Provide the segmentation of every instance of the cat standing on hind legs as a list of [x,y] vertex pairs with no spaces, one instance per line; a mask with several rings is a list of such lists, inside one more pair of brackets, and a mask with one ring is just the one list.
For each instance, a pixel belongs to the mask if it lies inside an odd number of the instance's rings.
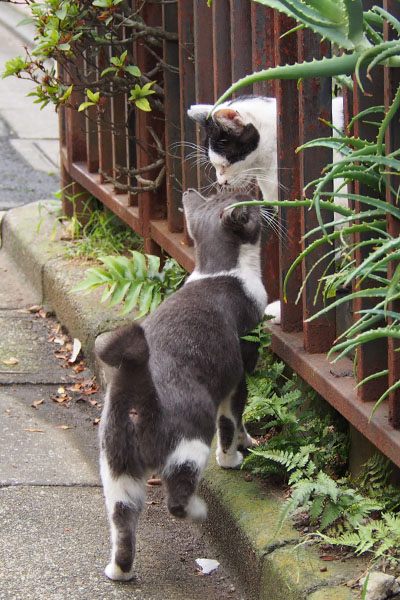
[[266,293],[261,279],[260,256],[261,215],[258,207],[227,208],[233,203],[249,200],[246,195],[229,193],[217,195],[207,200],[194,190],[184,193],[183,202],[188,228],[196,248],[196,268],[182,288],[166,300],[140,324],[134,323],[96,340],[96,352],[111,370],[100,428],[101,457],[100,462],[106,504],[111,528],[112,550],[111,559],[105,570],[106,576],[114,580],[130,580],[133,576],[136,528],[145,499],[145,483],[151,472],[159,472],[167,489],[169,511],[177,518],[205,519],[207,512],[206,504],[197,496],[197,487],[208,460],[216,425],[218,432],[217,460],[224,468],[235,468],[241,464],[242,456],[237,447],[249,445],[249,437],[242,423],[242,413],[247,397],[245,375],[254,369],[258,353],[257,345],[241,339],[261,321],[267,301]]

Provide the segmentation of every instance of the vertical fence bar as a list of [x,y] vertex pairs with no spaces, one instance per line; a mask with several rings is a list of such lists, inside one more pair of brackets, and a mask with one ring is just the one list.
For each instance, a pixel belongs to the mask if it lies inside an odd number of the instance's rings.
[[[331,253],[328,258],[322,259],[331,247],[327,242],[305,258],[302,263],[302,275],[303,281],[307,278],[303,292],[303,315],[304,347],[307,352],[312,353],[325,352],[329,350],[335,338],[335,311],[331,311],[325,316],[308,323],[307,319],[324,307],[325,303],[321,293],[315,298],[316,291],[321,277],[333,272],[333,263],[334,257]],[[332,84],[330,78],[305,79],[301,84],[299,91],[299,110],[300,144],[319,137],[325,137],[331,134],[321,119],[332,122]],[[332,163],[332,149],[320,147],[317,152],[306,150],[300,152],[300,184],[303,196],[305,187],[309,182],[318,178],[326,164]],[[321,44],[320,39],[310,31],[298,31],[299,62],[320,59],[330,51],[326,43]],[[302,208],[302,235],[318,226],[318,222],[315,210]],[[334,214],[329,211],[322,211],[322,217],[325,222],[333,220]],[[314,236],[303,241],[304,250],[319,236]],[[308,190],[307,196],[312,198],[312,190]]]
[[[388,383],[389,387],[393,386],[400,378],[400,341],[392,337],[388,339]],[[385,110],[388,111],[398,89],[400,89],[400,76],[398,69],[385,67],[384,72]],[[385,155],[400,148],[400,132],[397,118],[393,118],[386,132],[385,144],[386,148]],[[396,389],[389,393],[389,422],[395,428],[400,429],[400,389]],[[400,238],[400,220],[387,212],[387,231],[394,237]],[[396,18],[400,20],[400,5],[394,0],[384,0],[384,9],[388,11]],[[399,261],[391,261],[388,265],[388,279],[392,280],[395,271],[399,264]],[[393,205],[398,205],[396,198],[387,185],[386,190],[386,201]],[[399,177],[392,174],[388,175],[389,181],[395,190],[399,188]],[[396,300],[388,304],[388,309],[395,311],[400,313],[400,301]],[[385,33],[385,40],[389,40],[393,38],[393,32],[385,22],[384,35]],[[388,317],[388,324],[392,323],[392,319]]]
[[[97,114],[97,107],[95,105],[89,107],[85,110],[86,120],[86,165],[89,173],[97,173],[99,166],[99,152],[98,137]],[[84,73],[90,88],[90,82],[96,79],[97,75],[95,66],[90,62],[88,56],[89,52],[87,50],[84,61]]]
[[[387,341],[382,339],[362,344],[357,351],[357,377],[359,382],[373,374],[387,368]],[[353,94],[355,115],[361,111],[368,108],[372,105],[383,104],[383,67],[375,67],[372,82],[365,77],[365,71],[361,73],[363,85],[368,95],[363,94],[355,81]],[[387,377],[378,377],[367,382],[358,388],[358,400],[365,402],[376,401],[387,388]],[[376,139],[377,131],[376,127],[363,120],[356,120],[354,127],[354,134],[358,137],[372,141]],[[377,299],[371,298],[358,298],[353,301],[354,317],[357,321],[359,317],[359,311],[374,308]],[[356,264],[358,265],[367,257],[371,250],[371,246],[365,246],[355,251]],[[372,189],[356,181],[354,185],[355,194],[374,195]],[[358,233],[354,235],[356,243],[363,242],[370,238],[370,234]],[[366,279],[357,289],[376,286],[374,282]],[[357,211],[367,210],[368,206],[356,200],[355,207]]]
[[[231,42],[232,78],[234,82],[246,75],[251,74],[252,70],[252,49],[250,41],[251,33],[251,3],[240,0],[230,0],[231,10],[230,29],[231,27]],[[252,86],[246,86],[239,91],[236,95],[251,94],[253,91]]]
[[[197,170],[188,157],[194,148],[189,145],[197,143],[195,122],[188,117],[187,113],[187,109],[196,102],[195,89],[195,68],[194,45],[193,0],[182,2],[178,2],[178,24],[179,46],[179,67],[181,76],[180,99],[181,129],[182,155],[182,187],[184,191],[191,187],[197,189],[198,185],[197,174]],[[190,237],[185,229],[185,243],[191,245]]]
[[[279,187],[279,200],[292,200],[300,198],[299,160],[295,151],[299,144],[299,105],[297,87],[297,81],[278,81],[276,86],[277,96],[277,151],[279,183],[284,187]],[[302,308],[300,303],[295,303],[301,284],[301,267],[297,267],[290,277],[287,287],[287,303],[283,297],[283,282],[290,267],[300,251],[301,232],[300,213],[298,209],[292,208],[280,208],[280,219],[287,231],[286,239],[280,240],[280,266],[281,322],[282,330],[287,332],[300,331],[302,327]],[[295,26],[295,22],[285,16],[276,12],[274,16],[274,27],[276,58],[276,65],[296,62],[297,58],[297,34],[292,34],[281,40],[280,36]]]
[[[111,114],[111,100],[109,96],[103,96],[98,105],[98,136],[99,158],[99,167],[100,179],[102,183],[107,182],[107,178],[112,177],[113,172],[112,149],[112,134],[111,123],[112,119]],[[102,72],[107,65],[105,53],[104,55],[105,50],[101,48],[98,55],[97,60],[98,75]]]
[[[164,40],[163,44],[164,60],[169,66],[164,72],[165,110],[165,140],[166,162],[166,182],[168,227],[171,232],[181,232],[183,228],[183,216],[179,209],[182,205],[181,199],[182,193],[181,189],[182,171],[180,140],[180,124],[181,120],[180,107],[179,49],[178,42]],[[163,28],[169,32],[178,33],[178,11],[177,4],[167,3],[162,5],[163,17]]]
[[231,46],[230,8],[230,0],[219,0],[212,3],[212,13],[213,17],[212,24],[213,46],[213,68],[214,90],[214,101],[232,84],[232,70],[230,46]]
[[[195,81],[196,103],[213,103],[214,91],[214,81],[211,75],[213,66],[213,54],[209,51],[212,47],[212,12],[204,0],[194,0],[194,45],[195,67]],[[210,183],[206,177],[205,171],[198,160],[197,165],[197,176],[198,184],[200,189]],[[204,131],[197,127],[196,141],[199,146],[203,145]],[[198,152],[198,159],[201,157]]]
[[125,113],[126,95],[121,93],[112,97],[111,102],[112,137],[112,174],[114,181],[114,189],[116,193],[126,193],[125,187],[127,183],[127,178],[126,171],[127,165],[126,144],[127,130]]
[[[165,123],[165,116],[154,109],[150,112],[145,112],[136,108],[135,112],[137,169],[142,169],[152,164],[157,158],[157,139],[161,141],[164,137]],[[142,234],[144,238],[144,249],[147,254],[160,254],[160,247],[151,239],[150,228],[150,220],[166,217],[165,194],[165,186],[158,189],[140,192],[138,198],[139,216],[142,226]],[[162,13],[161,4],[153,4],[147,3],[143,5],[137,0],[137,6],[145,23],[151,27],[159,27],[162,23]],[[135,53],[137,63],[142,72],[150,72],[155,66],[156,60],[152,53],[147,50],[146,45],[142,40],[138,40],[136,44]],[[140,174],[144,179],[150,181],[155,180],[159,172],[154,170]]]
[[[252,41],[252,71],[254,72],[269,68],[274,66],[275,53],[274,48],[274,26],[274,10],[266,7],[255,2],[251,2],[251,9]],[[275,97],[275,81],[256,82],[253,86],[254,94],[270,97]]]

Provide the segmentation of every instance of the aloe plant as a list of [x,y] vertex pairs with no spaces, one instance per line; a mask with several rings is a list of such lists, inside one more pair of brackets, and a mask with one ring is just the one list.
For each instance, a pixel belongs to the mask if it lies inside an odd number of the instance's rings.
[[362,88],[359,74],[361,66],[370,69],[379,64],[383,64],[396,67],[400,67],[400,40],[384,41],[382,33],[384,21],[388,22],[396,32],[400,35],[400,22],[392,15],[380,7],[374,6],[370,11],[363,11],[362,0],[281,0],[252,0],[267,7],[275,9],[294,19],[300,25],[294,29],[307,27],[326,40],[330,41],[339,49],[345,50],[347,54],[289,65],[279,66],[260,71],[244,77],[235,82],[216,102],[215,107],[241,88],[261,81],[277,79],[297,79],[315,77],[331,77],[356,73],[359,84]]
[[[337,131],[336,136],[311,140],[297,150],[304,151],[322,146],[333,148],[342,155],[339,161],[326,165],[320,177],[306,185],[305,192],[314,187],[312,199],[295,200],[290,202],[273,202],[274,205],[289,205],[294,208],[310,205],[314,207],[319,225],[306,234],[306,238],[313,236],[313,241],[299,255],[289,269],[284,282],[284,297],[289,278],[297,266],[318,247],[325,245],[327,249],[310,270],[325,260],[330,265],[337,262],[334,274],[323,275],[315,292],[315,299],[320,292],[332,301],[308,320],[313,320],[354,299],[375,299],[375,306],[371,309],[359,311],[356,322],[337,339],[329,354],[338,353],[336,360],[354,351],[366,342],[386,338],[400,339],[400,313],[390,304],[400,299],[400,264],[390,279],[386,273],[390,261],[400,261],[400,239],[392,237],[386,229],[386,217],[388,213],[400,220],[400,209],[397,204],[390,204],[380,199],[388,188],[396,199],[400,191],[394,188],[389,176],[400,175],[400,148],[388,153],[384,143],[385,132],[400,108],[400,85],[388,111],[381,105],[369,108],[355,116],[348,127],[349,132],[356,121],[374,116],[377,127],[376,139],[372,142]],[[363,90],[360,75],[361,69],[367,69],[367,75],[378,64],[400,67],[400,22],[389,12],[378,6],[364,12],[360,0],[256,0],[261,4],[280,11],[296,20],[300,27],[307,27],[347,52],[340,56],[298,64],[280,66],[249,75],[233,84],[217,101],[216,106],[243,86],[270,79],[292,79],[355,74],[359,85]],[[348,193],[346,183],[359,181],[371,193],[356,194]],[[346,209],[336,204],[334,200],[344,198],[363,207],[361,211]],[[335,300],[339,286],[353,284],[353,294]],[[371,417],[381,402],[394,390],[400,388],[400,382],[396,382],[383,393],[374,406]],[[383,26],[386,21],[398,38],[388,42],[383,39]],[[321,217],[321,208],[341,215],[324,224]],[[357,249],[367,249],[367,255],[357,266],[354,257]],[[387,376],[388,370],[384,369],[357,383],[361,385],[374,378]],[[330,189],[330,183],[339,179],[344,181],[334,193]],[[369,234],[360,241],[354,241],[354,233]],[[341,259],[337,261],[336,240],[340,241]],[[310,275],[309,271],[298,294],[298,301]],[[368,279],[368,288],[360,285]]]

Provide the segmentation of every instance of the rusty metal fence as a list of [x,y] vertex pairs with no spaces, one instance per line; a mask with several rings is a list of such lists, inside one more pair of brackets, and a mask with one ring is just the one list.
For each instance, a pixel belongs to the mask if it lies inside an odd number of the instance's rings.
[[[192,149],[187,143],[201,143],[201,133],[186,114],[186,109],[193,103],[211,103],[234,81],[246,74],[270,66],[315,58],[329,53],[329,48],[305,30],[280,38],[294,24],[286,17],[249,0],[216,0],[209,9],[205,0],[181,0],[163,3],[147,1],[140,11],[147,24],[176,33],[176,39],[163,41],[163,60],[174,68],[165,71],[163,83],[165,113],[131,111],[125,96],[107,99],[99,115],[93,106],[85,114],[65,109],[60,113],[62,184],[71,186],[73,194],[93,195],[145,238],[145,253],[159,253],[161,249],[175,258],[189,271],[193,268],[193,248],[186,232],[181,209],[182,190],[201,187],[204,183],[203,169],[191,160]],[[307,323],[306,319],[322,308],[322,299],[314,303],[315,289],[327,266],[322,259],[307,280],[301,302],[295,302],[305,275],[326,250],[321,247],[320,254],[316,251],[291,276],[287,290],[287,302],[282,302],[282,325],[272,325],[272,349],[389,458],[400,467],[400,404],[397,389],[368,422],[372,408],[384,389],[400,378],[400,355],[397,342],[364,345],[358,356],[357,376],[359,380],[389,365],[389,377],[374,380],[355,391],[352,360],[344,359],[334,366],[326,360],[326,354],[336,337],[337,315],[333,309],[327,316]],[[305,184],[319,176],[324,165],[331,161],[331,149],[320,149],[296,154],[295,149],[307,140],[331,134],[321,119],[331,121],[331,80],[305,80],[300,87],[293,81],[259,83],[242,92],[274,96],[277,100],[278,145],[277,150],[281,200],[301,198]],[[286,273],[302,247],[302,235],[317,225],[314,211],[296,208],[280,208],[280,218],[287,230],[287,238],[279,239],[271,230],[263,243],[263,274],[270,301],[282,296],[282,286]],[[380,96],[388,108],[399,78],[397,74],[383,68],[372,84],[375,104]],[[134,184],[140,187],[144,179],[150,182],[165,176],[164,186],[137,194],[127,189],[128,169],[133,166],[140,175]],[[345,94],[345,116],[347,120],[372,100],[367,96],[361,95],[355,85],[354,94]],[[139,39],[132,51],[138,65],[150,68],[154,57]],[[392,126],[386,144],[400,148],[398,128]],[[161,140],[165,158],[154,168],[156,140]],[[400,223],[388,214],[388,230],[394,235],[400,235]],[[70,99],[77,106],[85,100],[77,94]],[[384,6],[398,10],[394,0],[385,0]],[[359,123],[356,135],[369,136]],[[85,69],[85,64],[77,64],[75,69]],[[68,213],[70,206],[65,201],[64,210]],[[395,198],[388,196],[386,200],[393,203]]]

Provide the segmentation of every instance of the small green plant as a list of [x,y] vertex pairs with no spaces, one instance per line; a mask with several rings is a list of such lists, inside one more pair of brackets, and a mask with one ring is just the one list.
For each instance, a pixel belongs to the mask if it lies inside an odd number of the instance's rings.
[[135,318],[140,318],[152,311],[160,304],[164,297],[171,295],[183,282],[187,272],[172,258],[167,259],[161,269],[160,257],[141,253],[133,250],[131,259],[125,256],[115,256],[99,257],[104,267],[91,267],[86,272],[86,279],[72,289],[71,292],[83,292],[88,293],[100,287],[105,286],[105,290],[101,299],[102,303],[108,303],[108,308],[114,307],[123,302],[123,306],[120,314],[125,315],[138,306],[138,313]]

